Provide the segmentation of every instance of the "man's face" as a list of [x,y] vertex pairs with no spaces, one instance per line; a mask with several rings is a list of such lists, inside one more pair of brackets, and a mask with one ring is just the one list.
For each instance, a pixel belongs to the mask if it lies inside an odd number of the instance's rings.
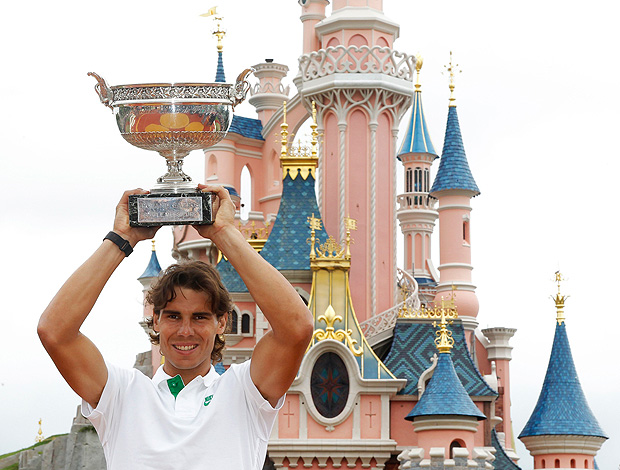
[[159,332],[160,346],[161,352],[165,357],[164,371],[170,376],[181,375],[185,385],[198,375],[205,375],[209,370],[211,363],[211,355],[216,335],[224,332],[226,324],[226,315],[222,316],[219,320],[211,310],[210,300],[204,293],[184,288],[175,288],[176,297],[163,308],[159,315],[154,315],[154,331]]

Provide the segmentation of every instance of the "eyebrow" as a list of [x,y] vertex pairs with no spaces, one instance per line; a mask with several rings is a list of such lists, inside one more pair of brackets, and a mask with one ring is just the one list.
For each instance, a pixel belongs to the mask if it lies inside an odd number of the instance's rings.
[[[160,312],[163,314],[179,314],[182,312],[175,310],[168,309],[164,309]],[[212,312],[206,311],[199,311],[195,312],[192,312],[191,315],[216,315]]]

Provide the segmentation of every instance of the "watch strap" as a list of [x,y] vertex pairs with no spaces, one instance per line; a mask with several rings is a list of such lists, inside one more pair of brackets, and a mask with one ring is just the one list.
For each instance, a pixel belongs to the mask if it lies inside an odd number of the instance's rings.
[[111,230],[104,238],[103,240],[109,240],[116,244],[120,250],[124,252],[126,257],[130,255],[133,251],[131,244],[126,240]]

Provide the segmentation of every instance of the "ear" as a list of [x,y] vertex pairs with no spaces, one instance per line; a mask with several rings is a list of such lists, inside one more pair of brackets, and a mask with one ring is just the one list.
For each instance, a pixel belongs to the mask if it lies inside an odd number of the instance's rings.
[[160,315],[154,312],[152,317],[153,319],[153,329],[155,332],[159,332],[159,319]]
[[218,323],[217,334],[222,334],[225,332],[226,328],[227,321],[228,315],[224,314],[218,319]]

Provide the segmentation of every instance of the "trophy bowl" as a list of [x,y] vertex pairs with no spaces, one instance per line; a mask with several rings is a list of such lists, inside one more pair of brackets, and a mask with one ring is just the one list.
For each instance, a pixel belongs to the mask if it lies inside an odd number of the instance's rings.
[[113,110],[120,133],[127,142],[142,149],[155,151],[165,158],[168,172],[158,178],[149,195],[130,197],[130,222],[135,226],[148,226],[211,223],[211,194],[197,191],[197,186],[182,169],[183,159],[193,150],[209,148],[224,138],[229,128],[235,107],[245,99],[250,86],[247,78],[253,69],[246,69],[238,77],[235,84],[219,83],[158,83],[109,86],[102,77],[92,72],[88,74],[97,80],[96,90],[102,103]]

